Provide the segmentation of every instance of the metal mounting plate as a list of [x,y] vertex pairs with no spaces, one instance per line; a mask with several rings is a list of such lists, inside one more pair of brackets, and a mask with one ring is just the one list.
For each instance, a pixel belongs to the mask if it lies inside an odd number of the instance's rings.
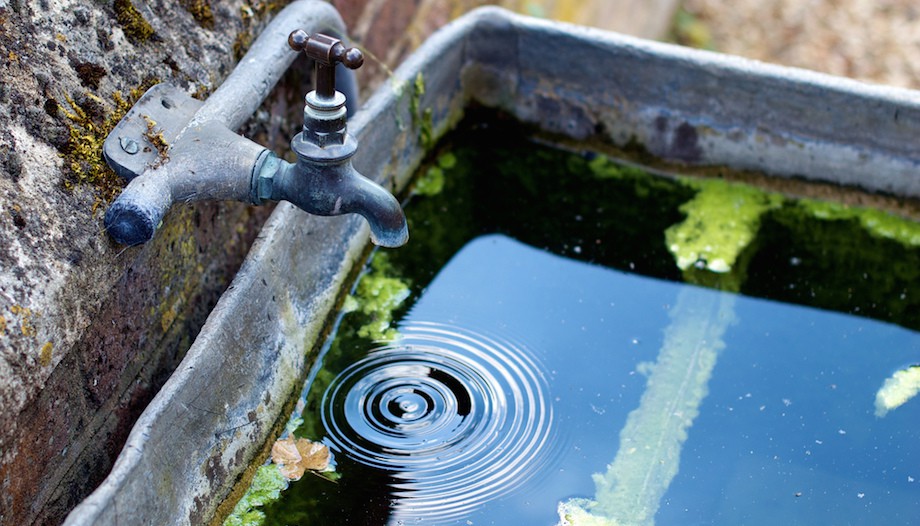
[[191,97],[172,84],[157,84],[149,89],[126,114],[107,137],[103,145],[103,153],[107,162],[117,174],[129,180],[140,175],[149,167],[156,165],[160,158],[160,153],[152,139],[161,135],[165,144],[171,144],[204,103]]

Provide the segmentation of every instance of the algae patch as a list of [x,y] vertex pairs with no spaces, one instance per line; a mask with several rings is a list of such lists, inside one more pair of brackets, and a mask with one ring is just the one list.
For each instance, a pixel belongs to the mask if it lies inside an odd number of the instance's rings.
[[236,505],[230,515],[224,522],[224,526],[258,526],[264,523],[266,516],[261,508],[279,499],[282,491],[288,487],[288,481],[276,464],[267,464],[258,468],[255,474],[250,488]]
[[875,400],[875,415],[880,418],[885,416],[889,412],[899,407],[904,404],[920,392],[920,365],[914,365],[904,369],[898,370],[890,377],[885,380],[882,386],[877,392]]
[[450,170],[456,166],[457,160],[456,156],[451,153],[444,153],[438,157],[436,164],[428,169],[423,176],[416,181],[413,190],[414,194],[425,196],[433,196],[439,194],[443,190],[445,183],[445,170]]
[[727,273],[734,267],[743,250],[749,246],[756,237],[762,214],[783,204],[783,198],[780,194],[768,193],[747,185],[732,183],[716,179],[698,181],[688,180],[689,185],[697,187],[699,191],[695,197],[679,208],[688,215],[686,220],[667,229],[665,235],[667,247],[675,257],[677,266],[685,271],[693,267],[719,273]]
[[797,202],[802,208],[809,212],[812,217],[824,220],[856,220],[867,232],[876,237],[896,241],[906,246],[913,247],[920,247],[920,224],[878,209],[856,207],[852,207],[838,203],[807,199],[803,199]]
[[390,326],[393,319],[393,313],[410,296],[411,290],[409,285],[401,279],[394,276],[395,272],[385,253],[378,251],[371,260],[369,272],[361,278],[351,299],[346,301],[346,311],[359,312],[367,318],[357,331],[359,337],[375,340],[393,340],[398,336],[398,332]]

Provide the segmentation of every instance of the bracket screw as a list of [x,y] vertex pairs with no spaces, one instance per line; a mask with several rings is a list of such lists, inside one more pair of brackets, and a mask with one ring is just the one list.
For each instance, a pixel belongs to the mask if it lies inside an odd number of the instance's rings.
[[129,137],[119,137],[119,143],[122,149],[127,153],[132,155],[137,153],[139,150],[139,146],[137,142],[133,139]]

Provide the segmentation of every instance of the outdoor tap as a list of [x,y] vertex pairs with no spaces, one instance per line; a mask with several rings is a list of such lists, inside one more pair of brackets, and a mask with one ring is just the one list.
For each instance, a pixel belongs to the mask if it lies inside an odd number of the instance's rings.
[[292,49],[306,53],[315,63],[315,89],[305,95],[304,120],[303,129],[291,140],[291,147],[299,159],[296,164],[279,162],[277,167],[267,166],[254,182],[257,199],[285,200],[312,214],[327,216],[355,213],[362,215],[370,225],[372,243],[387,247],[399,247],[408,241],[408,230],[405,216],[398,201],[385,189],[359,173],[352,165],[352,159],[358,148],[357,140],[346,131],[346,97],[335,89],[335,69],[338,62],[351,70],[362,66],[364,58],[359,50],[352,48],[346,49],[340,40],[321,34],[308,35],[303,29],[290,33],[288,43]]
[[[206,200],[236,200],[258,205],[270,201],[287,201],[309,213],[326,216],[357,213],[369,221],[372,243],[388,247],[399,247],[408,241],[407,221],[399,203],[389,191],[357,172],[351,161],[357,150],[357,139],[346,130],[346,96],[336,89],[336,65],[355,70],[364,63],[361,51],[347,48],[338,39],[322,34],[290,29],[279,35],[275,31],[261,45],[249,50],[256,58],[243,60],[224,84],[205,103],[192,99],[173,86],[161,84],[146,92],[107,138],[102,150],[111,167],[131,182],[106,211],[105,228],[121,244],[134,245],[150,241],[173,203]],[[274,82],[293,57],[276,64],[268,74],[261,72],[261,57],[274,57],[284,38],[291,49],[304,52],[315,64],[315,89],[306,94],[303,129],[290,141],[298,160],[295,164],[283,161],[270,150],[234,132],[267,92],[258,92],[259,100],[251,100],[250,90],[263,85],[252,80],[256,75],[269,74]],[[341,90],[355,94],[353,75],[348,71]]]

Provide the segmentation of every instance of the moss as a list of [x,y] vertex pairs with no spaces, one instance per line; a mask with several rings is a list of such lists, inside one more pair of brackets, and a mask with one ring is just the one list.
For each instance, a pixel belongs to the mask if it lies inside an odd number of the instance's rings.
[[143,136],[154,146],[158,153],[157,166],[166,162],[169,160],[168,154],[169,146],[162,133],[162,130],[157,130],[157,123],[147,115],[143,115],[147,128]]
[[276,12],[282,8],[285,4],[280,2],[276,2],[256,0],[247,0],[240,8],[240,15],[244,29],[236,35],[233,45],[234,56],[238,60],[247,52],[253,41],[254,20],[265,17],[265,16]]
[[67,106],[58,104],[57,111],[65,120],[69,134],[68,144],[63,154],[67,162],[68,173],[64,180],[65,187],[72,188],[78,185],[90,185],[96,190],[97,198],[94,209],[100,204],[109,201],[114,198],[124,185],[123,179],[117,176],[104,160],[102,150],[105,139],[111,131],[144,92],[159,81],[154,78],[148,78],[139,86],[131,91],[126,99],[119,90],[113,93],[111,99],[111,111],[106,114],[96,108],[105,108],[107,104],[100,97],[87,93],[84,104],[79,104],[67,96]]
[[261,466],[256,472],[250,488],[236,505],[228,518],[224,521],[224,526],[258,526],[264,524],[265,515],[261,508],[279,499],[282,491],[287,487],[288,483],[276,464],[269,464]]
[[201,26],[207,29],[213,29],[214,25],[214,17],[209,0],[183,0],[183,6]]
[[232,47],[235,59],[238,61],[245,55],[254,40],[250,30],[246,29],[238,33],[235,38]]
[[434,146],[433,114],[433,110],[430,108],[426,108],[422,113],[422,114],[419,126],[419,136],[423,148],[427,150]]
[[104,67],[98,65],[90,62],[77,63],[74,68],[83,85],[93,90],[98,89],[101,79],[108,74]]
[[197,88],[195,92],[191,95],[194,99],[204,101],[210,94],[210,89],[205,83],[200,83]]
[[126,36],[131,40],[137,43],[141,43],[150,39],[155,33],[153,27],[144,19],[142,15],[134,6],[130,0],[114,0],[115,18],[122,27]]
[[422,109],[421,104],[421,99],[426,90],[425,82],[423,74],[419,71],[412,84],[412,89],[410,99],[410,111],[414,125],[419,129],[419,140],[425,149],[430,149],[433,145],[434,140],[433,125],[433,112],[431,108]]

